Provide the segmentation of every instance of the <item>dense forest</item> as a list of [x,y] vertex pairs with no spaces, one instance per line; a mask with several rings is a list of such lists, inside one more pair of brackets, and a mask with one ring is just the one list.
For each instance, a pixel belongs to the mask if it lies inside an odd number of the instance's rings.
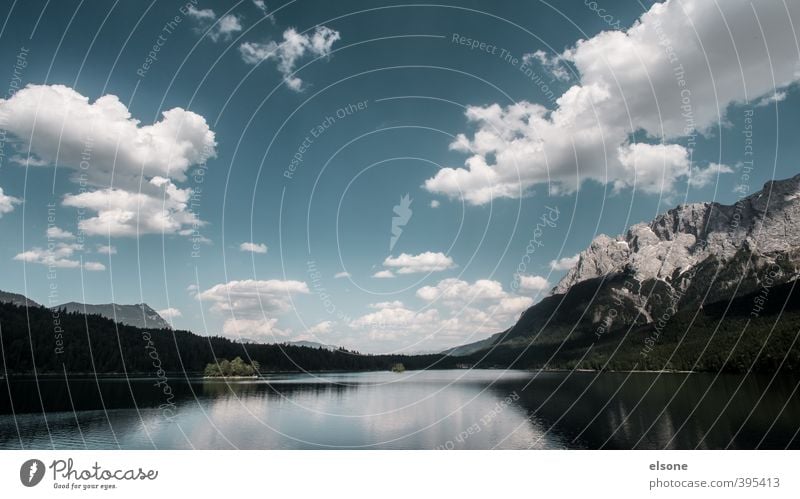
[[480,367],[507,366],[522,368],[549,368],[605,370],[668,370],[720,372],[745,372],[749,370],[757,372],[800,371],[800,289],[795,289],[795,283],[789,283],[770,289],[769,300],[758,306],[759,293],[705,306],[699,310],[683,310],[671,317],[662,328],[656,328],[655,324],[633,327],[622,327],[608,332],[597,338],[592,331],[567,331],[565,341],[550,341],[551,334],[543,335],[543,340],[535,340],[527,346],[502,345],[503,337],[499,338],[494,348],[462,358],[464,362]]
[[365,355],[354,351],[272,344],[241,343],[222,337],[197,335],[188,331],[142,329],[117,323],[101,316],[0,303],[0,343],[3,373],[11,374],[50,373],[104,373],[160,375],[158,371],[203,374],[209,364],[216,366],[225,359],[241,358],[243,366],[257,366],[259,372],[392,370],[398,364],[409,370],[466,367],[538,369],[677,370],[745,372],[749,370],[767,372],[800,370],[800,290],[795,291],[793,283],[771,288],[768,304],[753,315],[755,295],[744,296],[729,302],[708,305],[700,310],[681,310],[659,329],[653,324],[615,329],[597,337],[590,331],[577,330],[565,333],[566,341],[553,341],[552,331],[538,338],[516,338],[514,342],[502,344],[504,338],[499,338],[494,347],[468,356],[426,355]]
[[443,361],[453,363],[453,359],[439,355],[404,356],[400,355],[364,355],[354,351],[271,344],[241,343],[222,337],[197,335],[188,331],[164,329],[159,330],[145,329],[124,325],[98,315],[84,315],[79,312],[67,312],[38,307],[27,308],[8,303],[0,303],[0,342],[3,372],[10,374],[46,373],[131,373],[156,375],[156,371],[203,373],[207,365],[218,360],[240,357],[249,363],[257,362],[262,372],[327,371],[389,370],[395,364],[402,363],[409,369],[421,369]]

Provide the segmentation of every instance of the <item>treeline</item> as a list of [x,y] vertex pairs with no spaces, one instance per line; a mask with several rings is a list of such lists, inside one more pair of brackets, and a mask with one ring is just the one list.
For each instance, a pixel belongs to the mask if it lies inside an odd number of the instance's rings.
[[800,291],[791,283],[769,289],[768,302],[758,306],[759,293],[707,306],[700,310],[683,310],[671,317],[663,327],[658,328],[653,324],[633,328],[623,327],[607,332],[598,339],[591,331],[564,331],[565,342],[547,340],[523,346],[502,344],[461,359],[477,367],[497,367],[611,370],[689,370],[713,372],[755,372],[800,371]]
[[2,372],[13,374],[44,373],[123,373],[154,374],[159,367],[168,372],[186,372],[202,374],[207,365],[218,359],[232,359],[239,357],[250,363],[259,362],[261,372],[389,370],[395,363],[402,363],[409,369],[423,369],[436,363],[438,367],[446,367],[457,362],[452,358],[435,355],[406,356],[400,355],[365,355],[354,351],[271,344],[242,343],[218,336],[201,336],[188,331],[142,329],[117,323],[98,315],[85,315],[79,312],[52,311],[44,307],[25,308],[8,303],[0,303],[0,342],[2,358]]

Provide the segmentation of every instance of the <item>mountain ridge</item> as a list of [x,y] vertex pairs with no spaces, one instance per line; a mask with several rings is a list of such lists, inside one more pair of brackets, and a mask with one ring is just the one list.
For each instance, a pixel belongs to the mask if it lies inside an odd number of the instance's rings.
[[468,355],[474,353],[476,346],[489,349],[505,343],[516,347],[539,343],[560,342],[576,336],[593,334],[598,337],[610,330],[624,326],[642,326],[666,321],[680,311],[733,299],[797,280],[800,268],[800,174],[787,179],[768,181],[763,188],[729,206],[714,202],[682,204],[656,216],[652,221],[634,224],[623,234],[613,237],[603,234],[596,236],[585,250],[579,253],[577,261],[546,297],[525,311],[511,328],[481,341],[452,348],[443,352],[450,355]]

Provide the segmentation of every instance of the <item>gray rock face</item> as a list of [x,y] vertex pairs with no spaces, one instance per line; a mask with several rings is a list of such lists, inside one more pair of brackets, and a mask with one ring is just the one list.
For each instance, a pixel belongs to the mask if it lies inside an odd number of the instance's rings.
[[[627,276],[640,283],[655,280],[662,281],[676,291],[686,292],[700,276],[707,276],[711,266],[720,271],[714,281],[715,290],[711,290],[715,298],[724,299],[733,295],[722,291],[728,290],[736,294],[752,291],[764,279],[759,273],[779,260],[781,270],[777,276],[779,283],[797,278],[798,265],[797,250],[800,246],[800,174],[787,180],[767,182],[762,190],[742,199],[734,205],[722,205],[718,203],[699,203],[682,205],[656,217],[651,223],[640,223],[633,226],[626,233],[615,238],[600,235],[581,253],[577,262],[553,289],[552,294],[563,294],[580,282],[616,274]],[[731,266],[739,271],[726,276],[725,268]]]
[[99,304],[95,305],[70,302],[58,306],[53,308],[64,309],[68,312],[76,312],[102,316],[120,323],[145,329],[171,329],[170,324],[159,315],[156,311],[146,304],[124,305],[112,304]]

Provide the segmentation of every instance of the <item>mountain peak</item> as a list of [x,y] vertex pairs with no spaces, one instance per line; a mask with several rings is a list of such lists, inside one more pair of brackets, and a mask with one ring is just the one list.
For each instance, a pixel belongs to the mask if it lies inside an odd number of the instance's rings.
[[64,309],[68,312],[76,312],[102,316],[123,324],[141,328],[162,329],[171,329],[171,325],[164,319],[151,307],[145,303],[134,304],[130,305],[121,305],[113,303],[103,304],[85,304],[74,302],[69,302],[53,308]]
[[553,295],[566,293],[572,286],[590,279],[617,274],[629,275],[640,282],[653,279],[670,281],[673,276],[682,274],[710,258],[725,261],[732,259],[743,248],[765,257],[800,246],[800,174],[788,179],[765,182],[763,190],[742,198],[733,205],[724,205],[713,202],[682,204],[654,218],[651,222],[633,224],[625,234],[612,238],[603,234],[596,237],[587,249],[580,253],[578,261],[552,290]]

